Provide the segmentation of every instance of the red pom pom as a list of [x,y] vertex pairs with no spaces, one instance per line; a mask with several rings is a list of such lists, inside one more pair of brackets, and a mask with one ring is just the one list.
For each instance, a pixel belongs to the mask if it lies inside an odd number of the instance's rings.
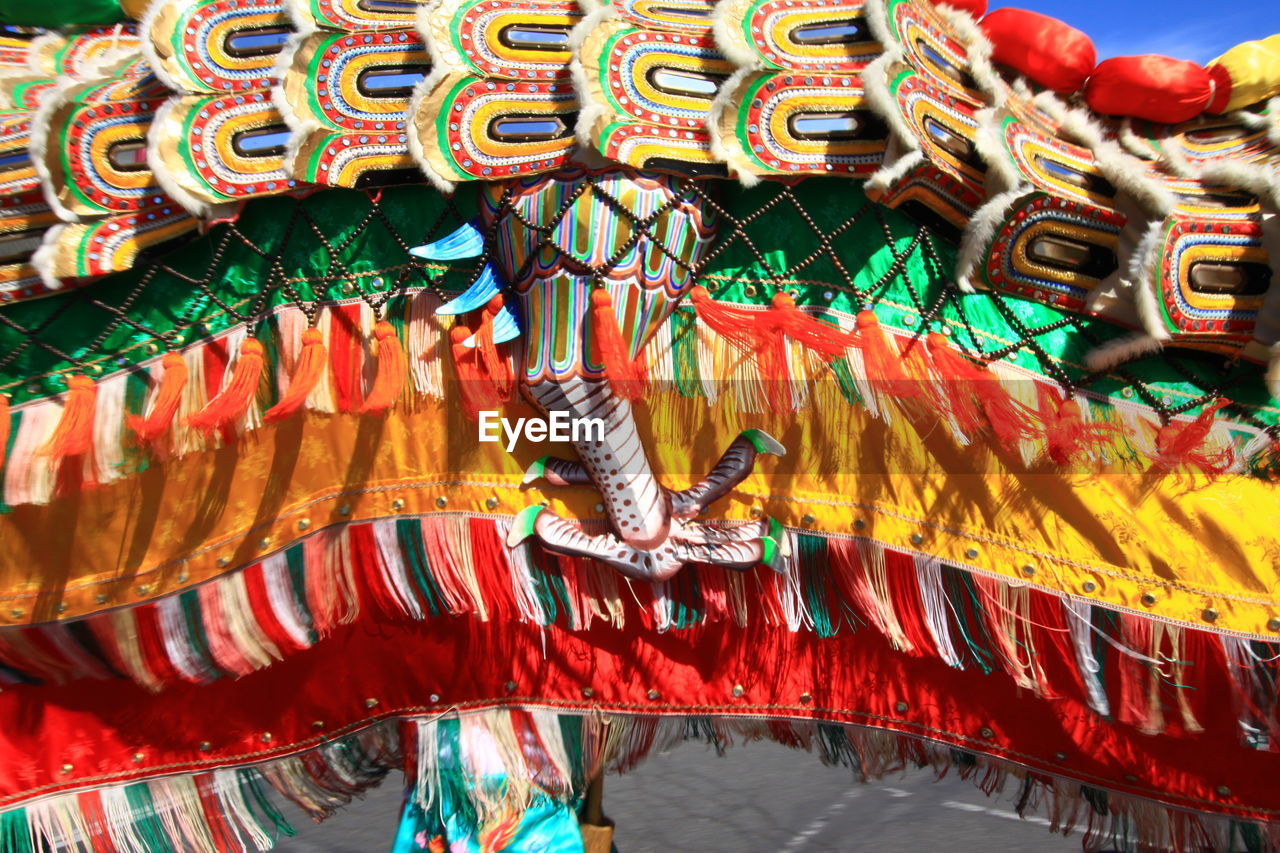
[[1190,120],[1204,111],[1214,92],[1209,72],[1195,63],[1157,55],[1113,57],[1099,63],[1085,88],[1085,100],[1094,112],[1109,115],[1129,116],[1160,123],[1174,124]]
[[1023,9],[1002,8],[992,12],[981,21],[980,27],[993,45],[992,57],[996,62],[1007,65],[1036,83],[1058,93],[1069,94],[1082,88],[1096,66],[1096,51],[1091,39],[1084,33],[1055,18]]

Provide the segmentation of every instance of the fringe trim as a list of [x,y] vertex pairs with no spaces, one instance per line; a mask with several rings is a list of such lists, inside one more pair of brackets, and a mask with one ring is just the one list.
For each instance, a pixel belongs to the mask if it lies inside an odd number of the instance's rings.
[[58,795],[0,814],[0,826],[16,850],[111,850],[127,853],[262,851],[294,832],[270,794],[293,801],[318,821],[378,784],[397,767],[406,773],[406,805],[440,816],[448,804],[477,826],[516,825],[537,795],[574,805],[581,801],[589,781],[603,772],[628,773],[649,757],[691,742],[706,743],[722,755],[728,748],[766,740],[815,754],[824,765],[847,767],[864,784],[912,768],[931,768],[938,779],[953,771],[991,796],[1008,796],[1020,817],[1040,817],[1052,831],[1067,835],[1079,829],[1085,851],[1273,849],[1280,840],[1280,826],[1192,812],[1023,767],[1012,762],[895,731],[806,720],[558,713],[541,709],[497,708],[431,717],[381,721],[360,732],[302,753],[257,764]]
[[[287,306],[259,323],[265,361],[261,386],[247,410],[222,427],[207,432],[188,423],[231,381],[236,359],[249,335],[244,325],[181,351],[189,374],[169,430],[142,443],[125,423],[150,411],[163,371],[163,355],[97,381],[91,450],[82,456],[84,483],[109,483],[129,474],[145,452],[163,458],[216,448],[262,426],[264,412],[287,392],[309,322],[300,310]],[[669,390],[714,404],[721,398],[744,414],[773,412],[781,399],[795,408],[860,404],[876,417],[891,421],[901,405],[893,383],[869,374],[860,346],[850,346],[842,357],[828,361],[792,338],[780,349],[779,367],[767,376],[733,341],[695,319],[693,309],[676,312],[636,359],[647,365],[650,392]],[[317,413],[360,413],[379,384],[378,332],[393,333],[406,361],[383,378],[390,386],[401,387],[400,369],[407,373],[396,405],[411,408],[422,398],[444,400],[449,328],[434,313],[441,299],[425,291],[406,295],[402,312],[389,323],[376,324],[372,310],[362,301],[324,307],[317,322],[329,360],[303,407]],[[5,504],[45,504],[76,478],[60,476],[60,457],[43,452],[58,430],[67,394],[12,406],[15,436],[6,459],[0,461]],[[1083,470],[1119,462],[1136,472],[1173,473],[1151,439],[1161,425],[1146,407],[1137,421],[1114,412],[1134,404],[1078,391],[1072,400],[1121,425],[1071,461]],[[1267,432],[1242,424],[1219,421],[1204,450],[1210,453],[1229,451],[1231,472],[1262,472],[1276,451]],[[931,413],[962,447],[974,440],[949,413],[947,381],[919,357],[911,359],[912,384],[918,383]],[[992,361],[986,371],[1005,393],[1034,410],[1043,391],[1058,395],[1058,387],[1037,373]],[[1033,435],[1022,436],[1008,448],[1029,465],[1049,458],[1049,424],[1038,423]],[[827,309],[794,306],[793,311],[830,320],[832,336],[853,336],[854,317]],[[657,427],[672,430],[692,412],[675,403],[652,408]],[[920,344],[912,336],[881,326],[889,341],[905,352],[920,355]],[[1170,421],[1178,427],[1194,422],[1198,415],[1189,411]],[[741,305],[739,310],[765,312],[767,306]],[[141,393],[129,394],[129,384],[144,383]],[[1090,353],[1091,364],[1103,355],[1105,348]]]
[[381,620],[425,620],[461,616],[581,631],[600,621],[618,631],[637,621],[643,630],[662,631],[730,621],[743,629],[756,622],[827,636],[870,627],[905,654],[937,657],[952,667],[1002,671],[1039,697],[1081,692],[1097,712],[1150,732],[1199,730],[1196,708],[1207,700],[1207,685],[1225,671],[1234,687],[1243,738],[1254,746],[1271,749],[1280,727],[1275,698],[1263,686],[1274,683],[1280,647],[1262,642],[1176,625],[887,547],[876,541],[789,531],[795,545],[782,574],[760,567],[744,574],[699,565],[657,585],[632,582],[594,560],[552,555],[527,543],[508,549],[509,519],[452,514],[360,522],[322,530],[284,551],[180,593],[85,618],[0,630],[0,683],[62,682],[121,674],[155,692],[172,685],[242,676],[310,647],[340,624],[349,624],[370,610]]

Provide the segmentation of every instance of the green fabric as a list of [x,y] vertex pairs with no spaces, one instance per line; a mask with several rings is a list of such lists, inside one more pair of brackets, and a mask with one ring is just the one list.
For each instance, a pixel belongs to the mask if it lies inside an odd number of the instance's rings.
[[[466,184],[449,200],[425,185],[385,189],[376,205],[366,193],[347,190],[320,191],[304,199],[270,198],[248,204],[239,220],[170,250],[161,260],[169,266],[146,277],[146,267],[89,284],[86,288],[4,308],[5,317],[21,328],[0,325],[0,390],[17,402],[63,391],[67,374],[84,369],[97,376],[214,333],[291,299],[287,288],[263,286],[279,277],[304,280],[293,285],[298,300],[350,298],[349,278],[357,276],[371,299],[379,300],[398,287],[462,290],[474,270],[474,261],[423,266],[411,261],[405,249],[444,236],[475,215],[478,185]],[[1276,424],[1280,416],[1267,393],[1260,366],[1174,350],[1126,366],[1111,376],[1092,377],[1083,367],[1083,355],[1091,348],[1130,333],[1119,326],[1022,299],[990,293],[960,294],[949,284],[955,249],[897,212],[869,204],[856,182],[811,178],[790,187],[770,181],[748,190],[726,180],[703,183],[741,230],[722,222],[723,241],[702,273],[701,281],[720,299],[766,304],[779,286],[792,291],[800,304],[826,305],[849,314],[871,304],[884,326],[913,333],[942,328],[966,351],[992,353],[1009,346],[1008,363],[1125,401],[1182,410],[1213,389],[1223,389],[1261,425]],[[674,358],[678,391],[689,396],[700,396],[691,305],[684,304],[677,315]],[[126,307],[131,326],[91,302]],[[899,274],[884,278],[894,267],[894,254],[912,249]],[[847,399],[857,392],[840,367],[836,376]],[[395,324],[403,321],[403,306],[393,301],[387,314]],[[838,261],[831,259],[820,238],[826,237]]]
[[116,0],[0,0],[0,23],[22,26],[61,27],[76,25],[87,25],[110,24],[124,20],[126,16]]

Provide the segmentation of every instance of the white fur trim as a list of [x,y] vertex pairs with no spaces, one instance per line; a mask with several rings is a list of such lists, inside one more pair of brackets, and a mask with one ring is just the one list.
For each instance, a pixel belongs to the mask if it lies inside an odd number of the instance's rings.
[[736,132],[721,134],[721,122],[726,119],[733,123],[742,105],[736,97],[738,90],[750,79],[760,73],[752,68],[740,68],[721,85],[710,108],[706,126],[710,135],[710,152],[712,157],[728,166],[732,175],[748,188],[760,183],[760,176],[756,174],[756,166],[745,149],[743,140],[739,139]]
[[1027,194],[1027,188],[1020,186],[1015,187],[992,197],[975,210],[962,236],[956,262],[956,282],[964,292],[975,292],[972,277],[982,262],[982,256],[1003,219],[1016,202]]
[[155,113],[147,134],[148,167],[163,191],[176,202],[201,220],[209,216],[209,204],[197,198],[186,190],[180,183],[177,177],[171,173],[158,151],[159,146],[166,137],[166,123],[170,115],[188,96],[179,94],[167,99]]
[[[616,17],[616,11],[610,6],[598,6],[588,13],[570,32],[569,45],[572,51],[570,70],[574,86],[580,105],[575,131],[580,146],[594,151],[596,144],[596,124],[610,113],[607,103],[593,95],[593,89],[582,60],[581,47],[591,33]],[[585,12],[589,6],[585,3],[581,3]]]
[[1123,363],[1131,361],[1159,351],[1164,347],[1162,341],[1140,333],[1136,333],[1132,335],[1116,339],[1090,351],[1084,357],[1085,366],[1095,371],[1105,371]]

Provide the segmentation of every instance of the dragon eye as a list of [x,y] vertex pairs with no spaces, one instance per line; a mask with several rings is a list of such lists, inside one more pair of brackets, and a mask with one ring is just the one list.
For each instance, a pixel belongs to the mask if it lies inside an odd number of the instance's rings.
[[1200,293],[1245,296],[1259,295],[1265,293],[1270,286],[1271,272],[1269,266],[1259,263],[1242,263],[1206,261],[1192,263],[1188,276],[1192,290]]
[[1032,238],[1027,247],[1027,256],[1032,260],[1047,266],[1071,272],[1076,272],[1097,279],[1105,278],[1119,266],[1114,252],[1107,248],[1060,236],[1042,234]]
[[108,148],[107,155],[108,160],[115,169],[126,172],[141,171],[147,169],[146,141],[138,140],[127,140],[114,143]]
[[972,142],[936,120],[927,115],[923,120],[924,127],[929,136],[940,148],[953,156],[957,159],[978,170],[985,170],[985,164],[977,154],[975,147]]
[[1035,160],[1042,170],[1065,182],[1095,194],[1109,197],[1113,197],[1116,192],[1115,187],[1108,181],[1099,175],[1078,170],[1060,162],[1047,158],[1042,155],[1036,155]]
[[414,12],[419,4],[415,0],[358,0],[356,6],[361,11],[376,14],[391,14],[400,15]]
[[289,128],[283,124],[275,124],[239,132],[233,135],[232,142],[233,150],[239,155],[245,157],[259,157],[276,156],[284,153],[291,134]]
[[42,244],[43,232],[37,231],[35,232],[22,232],[0,235],[0,263],[11,263],[25,259]]
[[388,98],[403,98],[411,95],[416,84],[426,77],[430,66],[423,64],[382,66],[367,69],[357,76],[357,87],[361,94],[367,97]]
[[791,135],[799,139],[816,140],[859,139],[882,139],[887,137],[887,130],[881,120],[871,112],[862,110],[826,113],[820,112],[806,112],[792,114],[787,121]]
[[226,38],[225,49],[229,55],[239,58],[262,56],[278,53],[283,47],[292,33],[292,28],[285,26],[269,26],[249,29],[233,33]]
[[490,125],[490,135],[503,141],[522,142],[543,141],[566,137],[571,134],[572,121],[566,121],[564,116],[520,115],[508,115],[495,119]]
[[649,72],[649,81],[655,88],[668,94],[678,95],[708,100],[713,99],[721,84],[727,77],[703,72],[657,68]]
[[810,45],[850,44],[872,40],[865,21],[855,19],[851,20],[803,25],[793,30],[791,37],[796,43]]
[[513,24],[499,30],[499,39],[509,48],[551,51],[564,51],[568,49],[571,27],[533,24]]

